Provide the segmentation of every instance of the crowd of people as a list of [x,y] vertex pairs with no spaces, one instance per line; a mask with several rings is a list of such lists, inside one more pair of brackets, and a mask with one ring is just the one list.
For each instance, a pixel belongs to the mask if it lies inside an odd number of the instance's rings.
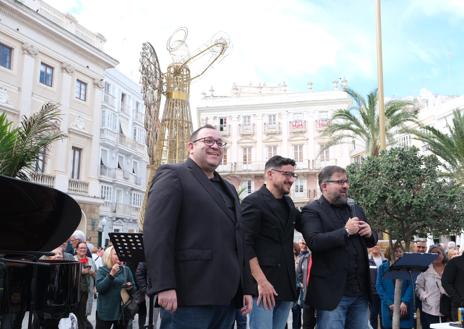
[[[272,157],[265,163],[263,187],[240,201],[234,186],[220,176],[216,170],[221,162],[226,143],[216,128],[206,124],[192,133],[188,145],[189,158],[183,163],[162,165],[158,170],[149,189],[143,232],[146,263],[122,265],[113,247],[91,253],[83,238],[73,234],[62,257],[69,254],[82,264],[81,283],[81,301],[76,314],[81,328],[88,328],[89,303],[97,299],[96,328],[130,328],[132,320],[124,317],[121,307],[121,288],[132,291],[139,306],[139,329],[145,324],[147,310],[146,295],[156,295],[159,308],[161,329],[229,329],[233,328],[284,329],[291,311],[293,319],[292,328],[345,329],[392,328],[395,281],[385,276],[393,262],[403,255],[404,247],[400,244],[391,245],[383,252],[378,243],[377,232],[371,227],[363,209],[348,197],[349,182],[346,170],[338,166],[327,166],[320,171],[318,178],[321,197],[307,204],[301,211],[295,207],[289,193],[297,176],[295,160],[277,155]],[[416,328],[417,322],[414,315],[419,307],[422,329],[430,328],[430,323],[456,319],[457,307],[464,307],[464,258],[457,247],[433,245],[427,251],[438,255],[431,265],[413,281],[402,280],[399,312],[401,328]],[[423,241],[416,241],[414,252],[427,252]],[[294,230],[299,231],[303,238],[294,244]]]

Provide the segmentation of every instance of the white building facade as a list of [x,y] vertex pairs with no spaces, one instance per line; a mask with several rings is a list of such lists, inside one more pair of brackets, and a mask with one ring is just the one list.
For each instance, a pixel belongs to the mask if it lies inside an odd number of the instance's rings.
[[292,158],[297,162],[296,171],[298,177],[292,186],[291,197],[297,206],[301,207],[320,195],[317,178],[320,169],[327,165],[337,165],[345,167],[350,163],[351,148],[346,145],[333,146],[321,153],[322,146],[328,141],[321,136],[321,132],[329,123],[329,119],[337,109],[346,108],[351,104],[351,100],[346,93],[339,90],[316,92],[311,90],[301,93],[291,93],[286,91],[286,86],[268,87],[260,85],[258,86],[234,86],[232,90],[233,96],[222,97],[218,96],[205,96],[197,109],[199,125],[211,124],[218,128],[223,138],[228,144],[224,152],[223,162],[217,169],[219,173],[235,185],[238,191],[243,190],[240,197],[244,197],[260,188],[264,181],[264,165],[269,158],[276,155]]
[[100,156],[99,175],[101,194],[104,203],[100,208],[100,240],[102,245],[107,245],[108,232],[139,232],[138,222],[139,212],[143,201],[146,184],[146,171],[148,160],[147,152],[145,143],[144,110],[143,100],[139,85],[129,79],[115,69],[110,69],[105,72],[101,116],[100,141]]
[[17,124],[24,115],[28,116],[37,111],[47,102],[57,103],[60,107],[62,120],[60,129],[66,137],[60,141],[53,144],[48,153],[42,154],[36,165],[36,173],[30,178],[35,182],[55,188],[70,194],[81,206],[82,216],[79,228],[84,231],[92,242],[97,242],[99,219],[99,208],[102,203],[99,179],[100,145],[100,128],[104,73],[106,69],[116,66],[119,62],[101,50],[105,40],[103,36],[92,32],[80,25],[72,16],[63,14],[40,0],[17,1],[11,0],[2,0],[0,4],[0,111],[7,113],[9,119]]

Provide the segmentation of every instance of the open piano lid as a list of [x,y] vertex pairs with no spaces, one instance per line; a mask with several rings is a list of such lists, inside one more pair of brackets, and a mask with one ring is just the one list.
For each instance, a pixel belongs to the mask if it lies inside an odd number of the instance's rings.
[[81,209],[75,200],[61,191],[41,185],[4,176],[0,176],[0,251],[51,251],[67,240],[79,225],[81,218]]

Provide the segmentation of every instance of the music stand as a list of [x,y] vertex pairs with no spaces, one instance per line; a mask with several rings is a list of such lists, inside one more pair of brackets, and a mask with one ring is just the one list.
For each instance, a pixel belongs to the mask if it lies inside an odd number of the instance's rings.
[[[143,233],[120,233],[112,232],[108,234],[111,242],[118,256],[119,260],[126,262],[145,262],[145,256],[143,244]],[[153,318],[154,296],[153,294],[149,294],[149,314],[148,325],[145,326],[146,329],[154,329]],[[147,293],[148,291],[148,283],[147,285]]]
[[407,252],[390,266],[389,270],[384,274],[384,278],[389,279],[395,279],[410,280],[412,287],[413,295],[412,302],[412,306],[415,310],[415,300],[414,296],[415,288],[415,281],[417,277],[420,273],[425,271],[428,267],[438,256],[437,254],[427,253],[413,253]]

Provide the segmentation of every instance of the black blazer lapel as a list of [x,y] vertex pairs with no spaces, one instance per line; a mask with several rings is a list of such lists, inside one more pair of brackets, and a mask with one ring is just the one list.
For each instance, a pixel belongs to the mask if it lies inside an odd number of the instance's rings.
[[[214,188],[206,175],[198,166],[194,161],[189,158],[186,162],[187,166],[190,170],[192,174],[209,194],[210,194],[211,198],[215,201],[218,206],[227,216],[231,220],[235,223],[236,219],[231,217],[229,213],[226,211],[224,201],[218,193]],[[234,199],[234,206],[235,204],[235,197]]]

